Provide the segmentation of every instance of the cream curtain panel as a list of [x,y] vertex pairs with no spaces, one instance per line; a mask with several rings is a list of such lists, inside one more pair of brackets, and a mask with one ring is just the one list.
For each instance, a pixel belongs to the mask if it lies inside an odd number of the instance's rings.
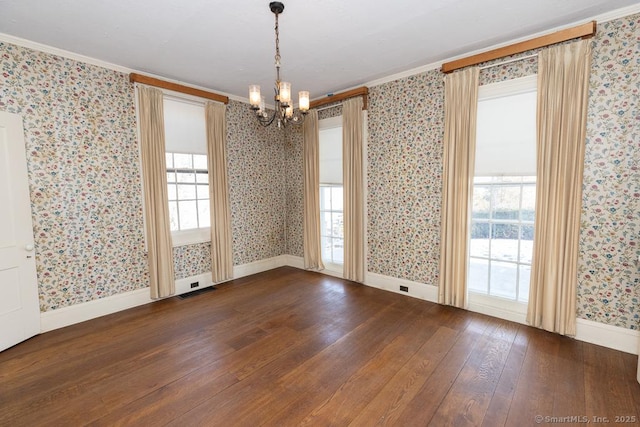
[[210,208],[212,279],[215,283],[233,278],[233,262],[231,220],[227,172],[226,131],[226,105],[207,101],[205,107],[207,142],[207,157],[208,165]]
[[441,250],[438,303],[466,308],[467,302],[467,290],[468,242],[471,202],[474,172],[479,69],[476,67],[449,74],[445,78],[445,125],[443,167]]
[[343,103],[343,159],[344,213],[344,278],[352,281],[363,282],[365,271],[364,236],[364,190],[363,183],[364,179],[363,160],[363,101],[361,97],[349,99]]
[[320,206],[319,197],[319,134],[318,115],[316,110],[310,110],[303,124],[303,146],[304,180],[303,235],[304,267],[307,269],[315,269],[322,270],[324,267],[321,256]]
[[582,41],[550,48],[539,53],[538,59],[537,154],[537,187],[534,242],[529,300],[527,320],[531,325],[561,334],[574,336],[576,331],[576,305],[577,267],[586,130],[586,122],[591,54],[591,40]]
[[159,89],[143,86],[138,86],[139,119],[145,214],[146,242],[148,254],[151,299],[161,298],[174,294],[175,290],[173,255],[168,206],[168,197],[166,168],[163,103],[163,93]]

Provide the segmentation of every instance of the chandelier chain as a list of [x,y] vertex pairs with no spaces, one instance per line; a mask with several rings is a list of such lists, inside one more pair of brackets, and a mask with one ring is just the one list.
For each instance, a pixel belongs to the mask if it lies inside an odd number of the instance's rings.
[[277,75],[277,80],[279,83],[280,79],[280,71],[281,59],[279,47],[279,34],[278,13],[275,13],[275,31],[276,39],[275,37],[276,48],[275,63]]

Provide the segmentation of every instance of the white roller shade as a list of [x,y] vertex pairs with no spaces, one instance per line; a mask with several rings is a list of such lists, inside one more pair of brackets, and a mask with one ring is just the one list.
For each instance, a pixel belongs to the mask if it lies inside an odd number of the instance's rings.
[[[536,175],[536,116],[537,94],[535,90],[535,77],[529,80],[528,85],[521,85],[520,93],[510,94],[505,96],[492,92],[492,88],[488,88],[483,99],[483,86],[480,87],[477,115],[476,154],[475,176],[532,175]],[[503,88],[509,90],[508,86],[503,83]]]
[[320,129],[319,134],[320,141],[319,144],[320,180],[320,184],[332,184],[341,185],[343,181],[342,162],[342,126],[324,129]]
[[163,101],[166,152],[197,154],[207,154],[205,116],[204,105],[185,101],[177,100],[165,97]]

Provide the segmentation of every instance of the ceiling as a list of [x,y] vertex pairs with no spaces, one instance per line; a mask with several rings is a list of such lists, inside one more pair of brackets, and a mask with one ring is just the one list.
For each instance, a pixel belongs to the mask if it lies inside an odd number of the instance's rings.
[[[292,83],[293,92],[308,89],[313,99],[386,76],[572,23],[640,2],[635,0],[358,0],[285,0],[285,11],[280,17],[280,44],[282,59],[282,79]],[[0,32],[87,56],[136,70],[246,98],[249,83],[260,84],[264,93],[268,93],[275,79],[274,62],[274,16],[269,9],[267,0],[93,0],[0,0]]]

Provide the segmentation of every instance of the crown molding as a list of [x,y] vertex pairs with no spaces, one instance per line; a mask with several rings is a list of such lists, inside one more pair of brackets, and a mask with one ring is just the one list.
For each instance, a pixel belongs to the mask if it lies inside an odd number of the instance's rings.
[[40,43],[17,37],[4,33],[0,33],[0,42],[4,42],[50,54],[96,66],[126,74],[137,73],[175,83],[210,92],[214,91],[219,94],[226,96],[230,99],[245,103],[249,103],[249,99],[222,92],[209,88],[180,81],[155,74],[133,69],[94,58],[62,49]]
[[436,62],[431,63],[387,76],[363,83],[367,87],[373,87],[419,74],[436,69],[440,69],[444,63],[496,49],[533,38],[589,22],[594,20],[598,23],[608,22],[617,19],[632,15],[640,12],[640,3],[632,5],[570,23],[557,27],[498,44],[468,52]]
[[[374,87],[379,85],[441,68],[443,63],[508,45],[584,23],[595,19],[598,23],[607,22],[627,16],[640,13],[640,2],[635,4],[557,27],[506,42],[469,52],[442,60],[410,69],[366,82],[361,85],[369,87]],[[2,33],[0,33],[0,42],[5,42],[55,55],[124,73],[139,73],[179,84],[186,84],[188,83],[141,71],[129,68],[47,45]],[[230,99],[244,103],[249,103],[249,98],[216,91]],[[187,84],[192,87],[212,92],[215,89],[195,85]]]
[[62,49],[40,43],[17,37],[4,33],[0,33],[0,42],[4,42],[28,48],[50,54],[89,64],[115,71],[128,74],[135,71],[132,69],[87,56]]
[[640,2],[635,4],[618,9],[598,15],[592,18],[592,19],[597,21],[598,23],[603,22],[608,22],[617,19],[632,15],[640,12]]
[[436,69],[440,69],[442,65],[445,61],[436,62],[421,66],[397,73],[374,80],[364,83],[364,86],[371,87],[377,86],[386,83],[420,74]]

